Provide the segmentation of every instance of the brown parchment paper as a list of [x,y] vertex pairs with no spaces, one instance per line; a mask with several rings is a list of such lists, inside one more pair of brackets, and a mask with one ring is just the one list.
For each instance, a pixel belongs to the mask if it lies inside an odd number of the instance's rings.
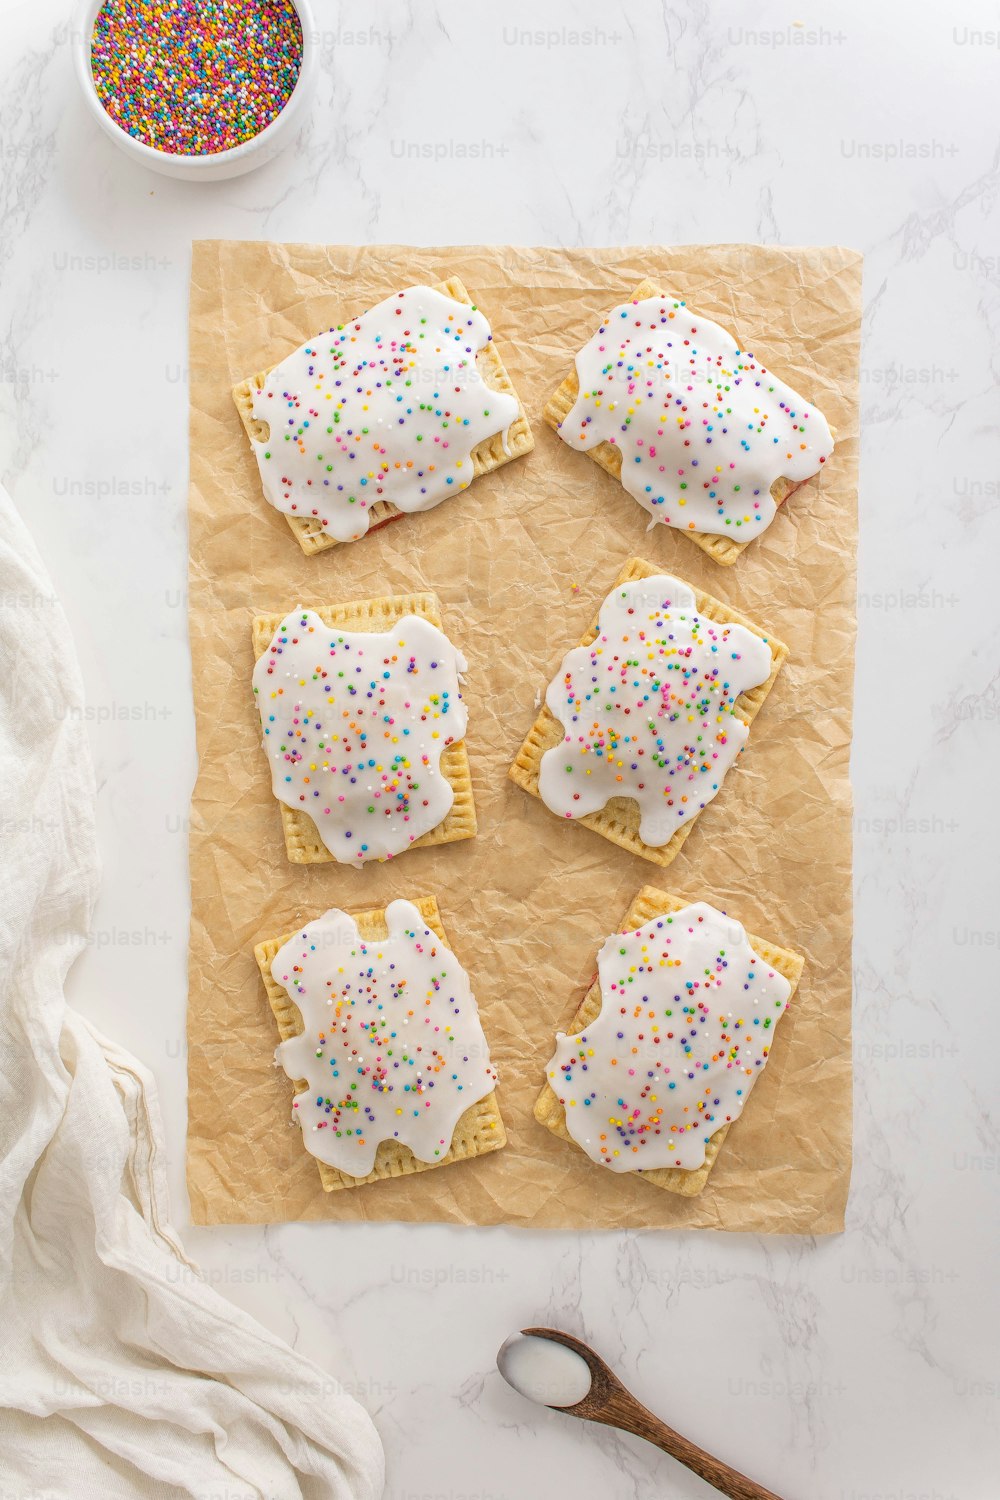
[[[205,241],[194,245],[190,321],[190,627],[200,768],[190,822],[189,1191],[195,1223],[347,1218],[585,1228],[701,1226],[729,1230],[824,1233],[842,1229],[851,1154],[851,806],[848,776],[855,624],[856,485],[861,258],[851,250],[718,246],[622,249],[341,247]],[[290,1118],[291,1082],[272,1064],[276,1032],[253,957],[253,944],[332,907],[368,908],[424,893],[436,896],[453,945],[470,974],[500,1076],[498,1094],[510,1141],[501,1153],[402,1179],[328,1196]],[[484,309],[535,432],[536,450],[427,514],[401,519],[357,543],[306,558],[282,517],[268,506],[229,388],[315,334],[405,285],[459,275]],[[805,954],[806,970],[767,1067],[700,1196],[689,1200],[601,1170],[531,1117],[556,1029],[572,1017],[594,974],[596,951],[645,882],[724,907],[754,932]],[[287,862],[251,691],[253,613],[432,588],[441,599],[446,630],[468,657],[469,748],[479,823],[478,838],[355,869]],[[643,556],[772,628],[792,653],[752,731],[746,752],[668,870],[661,872],[580,826],[567,826],[507,779],[507,768],[535,716],[538,696],[565,651],[579,640],[626,558]],[[722,569],[672,529],[647,530],[642,508],[588,457],[565,448],[540,413],[603,313],[649,276],[728,328],[829,417],[837,432],[837,451],[820,478],[801,489],[732,568]]]

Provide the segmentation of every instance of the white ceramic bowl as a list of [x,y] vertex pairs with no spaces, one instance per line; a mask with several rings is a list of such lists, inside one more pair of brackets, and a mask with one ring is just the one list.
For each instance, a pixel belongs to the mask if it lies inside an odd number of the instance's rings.
[[133,161],[164,175],[190,181],[204,181],[235,177],[248,172],[270,160],[292,140],[313,87],[316,64],[315,28],[308,0],[292,0],[302,26],[303,54],[297,83],[283,109],[262,132],[238,146],[213,154],[191,155],[173,154],[153,148],[131,136],[117,124],[104,108],[97,94],[91,68],[91,47],[94,22],[103,0],[81,0],[73,33],[76,73],[89,110],[101,128]]

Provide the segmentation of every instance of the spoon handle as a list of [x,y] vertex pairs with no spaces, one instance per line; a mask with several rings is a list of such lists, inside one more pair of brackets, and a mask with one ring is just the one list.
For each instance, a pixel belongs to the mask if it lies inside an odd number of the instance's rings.
[[730,1500],[781,1500],[778,1496],[705,1451],[663,1422],[628,1393],[614,1392],[608,1396],[600,1411],[588,1412],[589,1418],[634,1434],[653,1444],[686,1466]]

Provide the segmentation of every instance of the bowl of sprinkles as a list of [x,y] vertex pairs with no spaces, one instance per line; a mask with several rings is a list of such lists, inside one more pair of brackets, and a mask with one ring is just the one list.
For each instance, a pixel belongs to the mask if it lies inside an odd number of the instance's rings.
[[290,141],[311,85],[314,57],[313,28],[307,0],[84,0],[77,36],[77,71],[89,106],[104,131],[135,160],[166,175],[195,181],[238,176],[273,158]]

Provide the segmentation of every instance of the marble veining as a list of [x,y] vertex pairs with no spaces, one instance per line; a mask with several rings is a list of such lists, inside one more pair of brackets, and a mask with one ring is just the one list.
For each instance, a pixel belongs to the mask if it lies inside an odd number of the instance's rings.
[[[554,1474],[566,1495],[695,1500],[705,1486],[636,1441],[533,1409],[504,1385],[492,1362],[502,1339],[529,1321],[560,1323],[594,1342],[640,1396],[682,1430],[783,1493],[821,1500],[991,1500],[998,1385],[984,1326],[995,1279],[995,1063],[988,1047],[1000,961],[994,861],[1000,804],[990,791],[1000,743],[1000,630],[988,566],[1000,543],[1000,466],[996,434],[999,169],[993,113],[998,50],[974,38],[997,24],[982,3],[960,17],[850,1],[821,17],[727,4],[613,9],[585,0],[556,18],[521,0],[501,8],[318,1],[322,71],[312,115],[296,148],[253,175],[209,189],[146,176],[98,134],[75,95],[66,2],[5,7],[0,132],[0,473],[37,537],[75,631],[93,713],[105,879],[93,945],[72,976],[72,995],[88,1016],[154,1069],[166,1118],[176,1218],[184,1226],[186,810],[195,767],[185,609],[186,283],[192,237],[584,244],[739,241],[846,244],[866,252],[856,745],[856,1158],[847,1234],[827,1242],[672,1234],[571,1235],[362,1225],[182,1230],[186,1248],[217,1286],[315,1359],[374,1412],[388,1451],[389,1496],[540,1500]],[[89,396],[114,388],[120,414],[114,435]]]

